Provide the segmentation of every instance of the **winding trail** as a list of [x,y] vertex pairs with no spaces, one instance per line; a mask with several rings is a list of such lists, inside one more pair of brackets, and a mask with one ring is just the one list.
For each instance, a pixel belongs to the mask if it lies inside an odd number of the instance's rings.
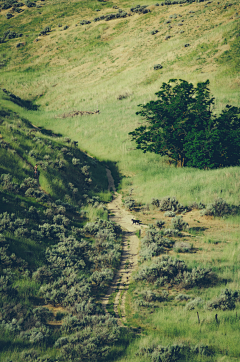
[[136,235],[136,231],[144,227],[144,225],[133,225],[131,220],[133,216],[130,212],[126,211],[122,205],[121,195],[116,192],[113,178],[110,170],[106,168],[109,186],[109,191],[112,189],[114,193],[113,201],[108,204],[108,209],[111,213],[110,220],[115,222],[121,226],[123,230],[123,244],[121,264],[117,273],[102,302],[103,308],[107,314],[107,309],[106,309],[110,296],[118,289],[114,302],[114,311],[118,319],[119,325],[123,326],[123,323],[126,322],[125,304],[126,295],[130,282],[132,272],[137,267],[139,243],[139,239]]

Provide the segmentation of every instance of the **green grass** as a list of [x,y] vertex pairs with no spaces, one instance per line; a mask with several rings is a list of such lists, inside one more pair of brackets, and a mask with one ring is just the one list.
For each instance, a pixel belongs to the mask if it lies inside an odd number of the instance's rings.
[[[239,20],[233,16],[240,9],[236,0],[231,7],[224,9],[225,1],[218,4],[215,0],[205,8],[205,3],[152,7],[151,13],[105,22],[93,22],[85,27],[78,24],[81,20],[116,11],[111,7],[116,4],[128,12],[133,2],[99,2],[95,0],[71,1],[53,1],[41,3],[41,9],[30,8],[8,20],[1,14],[0,36],[9,29],[24,33],[23,38],[8,40],[1,45],[0,65],[1,87],[38,106],[36,110],[14,104],[1,91],[0,95],[2,107],[10,113],[1,125],[2,137],[13,146],[15,154],[0,147],[0,173],[13,173],[15,182],[21,182],[25,177],[32,176],[32,170],[35,160],[27,154],[33,147],[42,158],[47,152],[52,159],[59,158],[58,151],[44,148],[25,137],[24,133],[30,123],[78,141],[80,149],[100,161],[95,164],[87,157],[91,169],[93,184],[89,196],[98,195],[103,203],[111,201],[112,195],[108,190],[105,166],[110,168],[118,189],[126,196],[131,192],[133,198],[142,203],[150,203],[152,198],[174,196],[184,205],[194,202],[210,203],[219,196],[231,204],[239,204],[240,168],[236,167],[205,171],[189,168],[177,168],[168,164],[166,159],[154,154],[144,154],[129,140],[128,133],[138,127],[142,120],[136,114],[139,105],[153,100],[162,83],[172,78],[181,78],[194,83],[210,79],[210,89],[216,99],[215,112],[219,112],[228,104],[239,106],[239,48],[238,44]],[[129,287],[126,309],[128,314],[128,325],[137,329],[142,326],[141,337],[124,329],[119,340],[113,348],[107,361],[146,361],[145,357],[135,356],[139,348],[155,342],[165,345],[177,342],[197,343],[202,342],[213,344],[217,352],[212,361],[236,361],[240,356],[238,327],[239,321],[235,311],[219,312],[220,326],[215,325],[214,312],[199,310],[201,323],[199,327],[195,311],[186,312],[183,305],[171,301],[161,306],[152,313],[142,309],[132,312],[131,297],[136,284]],[[238,289],[239,259],[239,216],[227,217],[224,222],[231,231],[228,235],[204,236],[203,230],[190,229],[193,237],[201,244],[196,254],[180,255],[193,267],[198,265],[211,266],[231,288]],[[55,198],[63,199],[68,191],[68,182],[78,185],[81,196],[84,192],[73,165],[68,162],[68,176],[53,168],[47,172],[41,170],[39,181],[42,188]],[[11,251],[22,257],[26,257],[31,267],[42,265],[45,243],[38,244],[29,239],[9,237]],[[1,337],[3,358],[19,361],[19,352],[28,347],[16,340],[11,347],[11,335]],[[0,205],[1,211],[21,213],[21,202],[29,208],[35,203],[23,197],[11,196],[5,192],[0,195],[9,201]],[[63,119],[54,117],[72,110],[91,110],[100,109],[100,114]],[[220,284],[204,290],[193,290],[193,294],[202,295],[207,301],[218,295],[225,284]],[[85,210],[89,219],[94,220],[98,217],[107,219],[107,211],[88,206]],[[182,14],[181,18],[172,21],[172,29],[168,30],[164,23],[173,13]],[[49,24],[52,32],[34,42],[41,30]],[[21,290],[23,294],[37,287],[22,280]],[[58,147],[64,146],[61,137],[52,139]],[[139,5],[154,5],[150,0],[140,0]],[[154,71],[153,66],[159,63],[163,65],[162,71]],[[128,92],[129,97],[118,101],[117,96]],[[184,33],[180,34],[178,24],[182,18]],[[47,133],[37,132],[36,137],[48,138]],[[25,46],[16,49],[16,42],[24,42]],[[160,30],[154,37],[149,33],[154,29]],[[78,151],[80,160],[86,157],[83,152]],[[45,348],[46,354],[56,353]],[[110,301],[110,310],[113,306],[113,295]],[[168,41],[164,40],[166,35],[172,35]],[[196,11],[190,18],[190,10]],[[187,43],[191,43],[187,49],[183,46]],[[64,27],[57,27],[60,22]],[[70,27],[63,31],[65,25]],[[25,252],[34,251],[32,255]],[[81,220],[75,225],[85,222]]]

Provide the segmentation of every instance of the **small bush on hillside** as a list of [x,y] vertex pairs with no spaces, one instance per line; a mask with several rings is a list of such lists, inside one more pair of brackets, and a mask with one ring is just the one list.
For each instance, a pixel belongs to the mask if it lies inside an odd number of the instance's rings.
[[239,291],[232,291],[231,289],[227,289],[227,288],[221,292],[220,296],[208,303],[207,304],[207,309],[212,310],[216,309],[225,310],[231,310],[235,309],[235,304],[236,300],[240,300],[239,299],[240,294]]
[[154,65],[154,70],[158,70],[163,68],[161,64],[158,64]]
[[180,301],[186,301],[190,299],[191,299],[191,297],[185,294],[178,294],[175,298],[175,300]]
[[72,159],[72,163],[75,167],[76,166],[81,164],[80,159],[74,158]]
[[173,242],[172,241],[168,239],[163,237],[160,232],[153,228],[148,230],[147,229],[145,237],[141,240],[141,244],[140,259],[142,261],[146,260],[150,260],[153,256],[157,256],[165,252],[165,250],[171,248],[173,244]]
[[190,271],[187,270],[187,266],[184,261],[177,259],[172,258],[168,256],[163,256],[156,260],[149,265],[140,268],[134,278],[136,281],[141,280],[145,280],[149,282],[156,282],[159,286],[163,285],[167,283],[175,284],[179,284],[185,288],[191,288],[195,286],[201,287],[202,286],[207,286],[216,280],[216,275],[209,269],[201,268],[199,267]]
[[176,237],[180,235],[179,230],[177,229],[164,229],[163,232],[164,235],[167,236],[172,237]]
[[136,13],[140,13],[145,14],[151,11],[149,10],[151,9],[147,9],[147,5],[143,5],[143,6],[138,5],[129,9],[131,10],[129,11]]
[[129,197],[128,197],[123,200],[124,206],[125,206],[127,210],[132,210],[135,206],[135,200]]
[[81,22],[80,20],[80,25],[86,25],[91,23],[91,21],[87,20],[82,20]]
[[29,7],[35,7],[36,5],[36,3],[34,2],[32,2],[28,0],[26,0],[25,3],[26,6]]
[[126,93],[120,94],[117,98],[117,100],[120,100],[125,99],[131,96],[130,95],[128,92],[124,92]]
[[46,26],[39,34],[39,36],[44,35],[45,35],[51,31],[51,27],[50,26]]
[[153,362],[174,362],[182,360],[190,356],[194,359],[194,355],[204,355],[209,356],[213,354],[213,350],[207,345],[200,345],[192,346],[181,344],[175,344],[164,347],[166,346],[156,345],[151,345],[148,347],[141,347],[139,351],[136,354],[136,356],[144,357]]
[[165,223],[165,221],[161,220],[157,220],[155,224],[156,224],[157,227],[161,229],[162,228],[164,227]]
[[182,216],[175,216],[171,221],[171,223],[174,229],[183,230],[185,230],[189,228],[189,224],[183,220]]
[[201,215],[221,216],[232,214],[239,212],[239,206],[236,206],[228,204],[226,201],[221,198],[217,199],[216,199],[214,203],[210,204],[207,205],[206,209],[202,210]]
[[63,30],[66,30],[70,27],[67,25],[65,26],[64,26]]
[[140,293],[140,294],[144,300],[146,300],[148,302],[160,301],[161,302],[167,300],[168,296],[168,293],[166,292],[161,293],[163,294],[156,293],[153,291],[149,289],[147,289]]
[[200,307],[203,307],[204,301],[200,298],[196,298],[186,304],[185,309],[188,310],[193,310]]
[[177,215],[172,211],[166,211],[164,214],[165,217],[174,217]]
[[156,28],[156,30],[151,31],[151,35],[154,35],[158,33],[159,32]]
[[7,19],[10,19],[14,16],[10,13],[8,13],[5,15]]
[[192,247],[189,243],[181,241],[177,242],[176,242],[173,247],[174,251],[178,252],[182,252],[185,253],[191,251]]

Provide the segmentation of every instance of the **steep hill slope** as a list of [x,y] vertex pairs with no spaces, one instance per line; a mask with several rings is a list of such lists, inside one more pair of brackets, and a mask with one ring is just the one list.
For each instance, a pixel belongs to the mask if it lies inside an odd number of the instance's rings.
[[[6,38],[1,45],[1,85],[25,99],[30,99],[40,106],[39,111],[29,111],[33,123],[47,127],[79,141],[82,148],[102,159],[117,162],[122,174],[131,178],[122,180],[127,192],[129,188],[134,188],[136,199],[147,202],[153,197],[161,197],[171,194],[179,198],[185,203],[196,200],[206,202],[212,201],[216,196],[221,196],[231,203],[235,200],[235,190],[238,186],[239,172],[238,168],[205,172],[200,172],[193,169],[177,170],[169,167],[162,158],[156,155],[142,155],[128,139],[128,132],[133,130],[141,121],[135,114],[138,104],[154,99],[154,94],[163,82],[173,78],[182,78],[194,83],[210,78],[210,88],[216,99],[216,113],[228,103],[238,106],[239,100],[239,5],[237,1],[230,3],[224,1],[198,2],[158,6],[149,1],[139,3],[151,11],[144,13],[136,12],[135,4],[129,2],[69,1],[56,1],[36,2],[36,6],[30,7],[23,6],[20,13],[13,12],[13,16],[10,20],[5,18],[6,12],[12,12],[12,8],[1,11],[1,35],[8,31],[24,34],[19,38]],[[100,110],[99,114],[60,119],[55,117],[72,110],[91,111]],[[156,64],[161,64],[162,69],[154,70]],[[128,14],[124,17],[116,18],[116,14]]]
[[[113,277],[121,257],[121,229],[108,220],[108,213],[103,201],[111,200],[111,194],[107,192],[108,184],[104,165],[80,151],[74,141],[35,126],[27,119],[20,116],[21,108],[33,106],[27,102],[5,90],[0,93],[2,102],[0,110],[0,298],[0,361],[45,361],[70,360],[77,355],[84,359],[106,356],[112,344],[119,337],[119,330],[115,319],[105,314],[101,307],[100,301]],[[33,166],[38,163],[38,171],[35,175]],[[73,342],[75,347],[70,347]],[[83,325],[85,329],[81,332]]]

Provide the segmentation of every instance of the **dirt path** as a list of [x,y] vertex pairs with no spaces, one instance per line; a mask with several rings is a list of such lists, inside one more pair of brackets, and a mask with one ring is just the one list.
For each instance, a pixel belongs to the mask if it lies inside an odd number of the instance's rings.
[[123,230],[123,248],[120,268],[115,276],[114,280],[102,302],[103,307],[107,313],[106,307],[110,297],[118,288],[114,303],[114,311],[119,319],[119,325],[123,325],[123,322],[126,322],[125,311],[125,300],[127,291],[130,281],[132,272],[137,266],[139,243],[139,239],[136,235],[136,231],[146,226],[143,225],[133,225],[131,219],[134,218],[132,214],[124,209],[122,205],[121,195],[116,192],[113,179],[110,170],[106,168],[109,185],[109,190],[113,190],[115,192],[114,197],[112,202],[108,204],[108,209],[112,215],[110,215],[110,220],[115,222],[121,226]]

